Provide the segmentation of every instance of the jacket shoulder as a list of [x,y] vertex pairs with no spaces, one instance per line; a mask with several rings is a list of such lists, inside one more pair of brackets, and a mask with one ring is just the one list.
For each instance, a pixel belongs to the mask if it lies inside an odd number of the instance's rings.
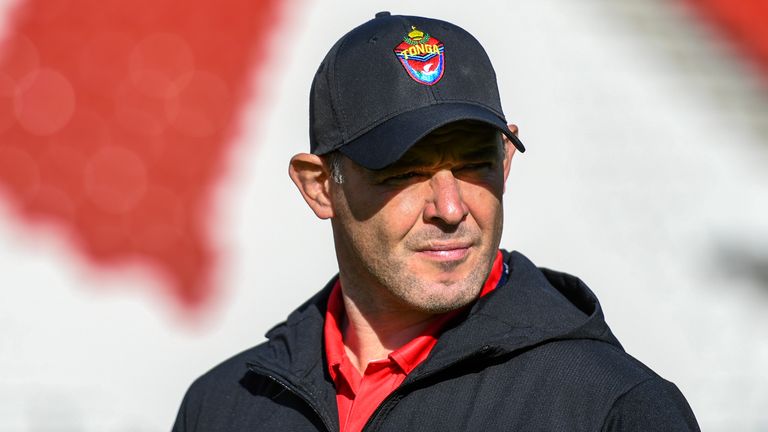
[[240,377],[248,370],[247,364],[256,357],[256,353],[268,344],[268,340],[234,355],[215,366],[203,374],[193,382],[190,388],[196,391],[210,390],[214,389],[219,385]]
[[228,411],[237,400],[241,400],[248,394],[269,392],[267,387],[270,383],[254,383],[252,375],[248,371],[248,363],[266,343],[265,342],[233,356],[217,365],[196,379],[189,387],[183,399],[172,432],[191,432],[200,430],[201,425],[206,424],[208,418],[224,411]]
[[673,430],[678,431],[700,431],[699,427],[691,408],[682,394],[674,384],[659,377],[653,377],[634,386],[616,400],[606,418],[602,431],[637,431],[660,432]]
[[674,384],[664,379],[650,368],[624,351],[621,347],[600,340],[588,339],[567,339],[551,341],[531,351],[533,361],[545,366],[541,371],[541,388],[558,388],[557,394],[553,394],[552,407],[562,407],[563,412],[590,413],[591,418],[601,419],[602,431],[699,431],[695,417],[686,399]]

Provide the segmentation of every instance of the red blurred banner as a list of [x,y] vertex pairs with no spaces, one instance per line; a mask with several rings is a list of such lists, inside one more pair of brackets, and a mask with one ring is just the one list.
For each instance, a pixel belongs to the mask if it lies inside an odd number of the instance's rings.
[[207,230],[211,189],[222,170],[225,155],[237,131],[238,113],[254,91],[250,86],[268,48],[268,38],[278,18],[277,0],[26,0],[12,12],[8,37],[0,43],[0,187],[20,216],[34,223],[41,220],[62,224],[76,240],[80,251],[98,264],[111,266],[137,260],[156,268],[166,275],[176,297],[185,305],[198,305],[211,293],[210,274],[214,259]]
[[706,19],[714,24],[726,34],[738,47],[741,53],[754,60],[762,72],[763,77],[768,79],[768,1],[764,0],[685,0]]
[[[268,39],[279,17],[277,0],[29,0],[23,0],[11,15],[8,37],[0,43],[0,188],[22,218],[34,224],[38,221],[58,223],[71,233],[80,252],[97,264],[111,267],[128,262],[142,262],[166,274],[171,290],[184,305],[200,305],[211,293],[210,275],[215,259],[208,232],[211,189],[222,172],[224,158],[237,131],[238,113],[253,93],[250,86],[268,50]],[[743,53],[754,60],[768,78],[768,3],[764,0],[687,0],[700,14],[730,35]]]

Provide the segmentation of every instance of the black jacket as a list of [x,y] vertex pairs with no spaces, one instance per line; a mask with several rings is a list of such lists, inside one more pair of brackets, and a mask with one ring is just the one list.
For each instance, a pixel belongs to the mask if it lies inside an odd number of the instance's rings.
[[[431,353],[379,407],[368,422],[365,431],[684,431],[699,430],[692,412],[678,388],[626,353],[605,323],[597,298],[579,279],[566,274],[538,268],[518,252],[504,253],[510,272],[506,283],[475,303],[443,332]],[[267,334],[269,340],[222,363],[193,383],[183,401],[173,430],[178,432],[299,431],[339,431],[335,391],[324,360],[323,321],[330,284]]]

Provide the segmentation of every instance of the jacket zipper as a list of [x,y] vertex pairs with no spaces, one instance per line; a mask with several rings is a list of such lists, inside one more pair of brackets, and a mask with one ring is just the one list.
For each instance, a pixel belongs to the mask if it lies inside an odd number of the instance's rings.
[[374,422],[385,409],[390,410],[396,405],[403,396],[406,388],[423,379],[436,374],[446,369],[453,367],[458,364],[467,361],[475,359],[479,359],[487,355],[491,350],[491,346],[485,345],[481,349],[454,361],[442,367],[441,369],[427,372],[415,378],[404,386],[402,385],[397,388],[385,398],[370,417],[364,426],[361,432],[371,432],[377,429],[371,429]]
[[333,431],[329,424],[328,419],[319,410],[313,402],[311,397],[306,394],[298,387],[281,377],[271,372],[267,369],[253,363],[249,363],[248,366],[251,371],[260,375],[264,376],[273,381],[288,391],[292,393],[307,404],[322,422],[327,432],[331,432]]

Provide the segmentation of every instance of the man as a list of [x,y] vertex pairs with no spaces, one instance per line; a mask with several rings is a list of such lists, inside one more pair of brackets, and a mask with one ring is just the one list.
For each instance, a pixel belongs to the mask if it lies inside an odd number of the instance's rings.
[[514,125],[507,125],[501,108],[494,71],[481,45],[469,33],[445,21],[383,13],[349,33],[334,45],[316,73],[310,96],[310,153],[294,155],[288,172],[316,217],[330,219],[340,273],[326,287],[266,335],[270,340],[223,363],[193,383],[183,402],[174,431],[478,431],[676,431],[699,430],[693,414],[677,388],[625,353],[606,325],[597,299],[577,277],[536,267],[519,253],[498,250],[503,222],[502,195],[514,152],[524,150]]

